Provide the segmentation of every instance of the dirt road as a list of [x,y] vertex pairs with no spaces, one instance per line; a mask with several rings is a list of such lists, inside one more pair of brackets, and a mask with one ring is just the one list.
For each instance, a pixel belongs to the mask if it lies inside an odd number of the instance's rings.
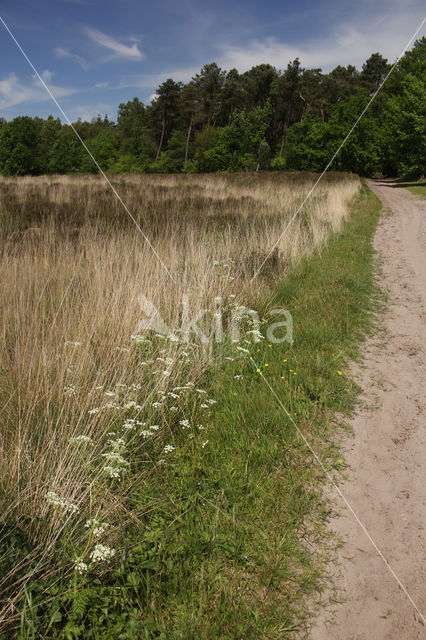
[[[426,201],[401,188],[378,182],[370,182],[369,186],[383,202],[384,212],[375,239],[375,247],[383,261],[383,285],[389,295],[389,306],[383,318],[386,334],[371,339],[367,345],[365,364],[358,377],[364,392],[362,399],[364,408],[359,410],[351,424],[355,433],[345,441],[346,458],[351,468],[350,479],[341,486],[342,491],[422,613],[426,617],[426,552],[425,548],[426,514],[426,398]],[[311,640],[412,640],[426,637],[426,628],[410,602],[351,514],[342,506],[342,516],[331,525],[348,541],[341,552],[341,564],[338,584],[347,600],[336,607],[335,625],[329,625],[323,614],[311,635]]]

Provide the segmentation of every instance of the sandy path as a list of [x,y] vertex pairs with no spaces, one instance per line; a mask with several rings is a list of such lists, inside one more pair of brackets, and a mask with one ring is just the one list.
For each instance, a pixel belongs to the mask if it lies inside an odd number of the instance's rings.
[[[366,408],[359,411],[352,421],[354,436],[345,441],[346,458],[351,467],[351,476],[341,489],[424,616],[426,616],[426,553],[425,549],[426,511],[425,473],[426,447],[426,201],[401,188],[395,188],[383,182],[370,182],[369,186],[381,200],[385,209],[374,243],[383,260],[383,284],[389,295],[390,304],[383,319],[387,335],[369,340],[364,367],[358,377],[364,392],[362,400]],[[426,628],[405,595],[352,516],[343,507],[343,514],[331,525],[348,541],[341,552],[341,564],[338,584],[347,600],[336,608],[335,625],[330,625],[323,614],[310,636],[311,640],[409,640],[426,637]]]

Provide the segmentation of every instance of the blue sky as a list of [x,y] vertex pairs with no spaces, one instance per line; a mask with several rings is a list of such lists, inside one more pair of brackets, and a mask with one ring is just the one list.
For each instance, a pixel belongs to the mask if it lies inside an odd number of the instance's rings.
[[[118,104],[137,96],[145,103],[149,103],[156,88],[166,77],[187,81],[207,62],[215,61],[224,69],[235,67],[241,72],[256,64],[269,62],[279,69],[285,69],[289,61],[299,56],[304,67],[320,67],[326,71],[339,64],[354,64],[359,68],[372,52],[378,51],[393,62],[425,15],[423,0],[319,0],[292,0],[213,0],[209,2],[160,0],[119,0],[3,0],[0,13],[70,119],[88,119],[100,113],[115,119]],[[0,23],[0,115],[9,120],[17,115],[59,116],[57,109]],[[426,33],[424,26],[420,36]]]

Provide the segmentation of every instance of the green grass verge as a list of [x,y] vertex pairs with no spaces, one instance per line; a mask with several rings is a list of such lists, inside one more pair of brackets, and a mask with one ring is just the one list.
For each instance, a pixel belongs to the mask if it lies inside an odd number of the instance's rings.
[[[321,496],[326,477],[265,384],[266,378],[331,473],[338,474],[345,466],[334,440],[337,413],[351,413],[358,389],[345,370],[350,360],[359,354],[359,345],[369,329],[376,295],[372,241],[381,205],[373,194],[364,188],[343,231],[332,237],[324,251],[307,259],[271,292],[273,304],[290,310],[294,320],[294,344],[253,347],[250,360],[223,361],[200,382],[218,401],[208,421],[207,446],[195,437],[177,443],[175,454],[142,486],[133,484],[126,499],[130,519],[122,524],[127,536],[116,565],[102,577],[85,577],[75,591],[67,579],[30,583],[21,609],[22,623],[14,638],[81,638],[106,640],[156,638],[166,640],[293,638],[308,628],[312,603],[327,586],[327,564],[333,556],[333,542],[327,529],[330,508]],[[159,507],[147,513],[143,506],[155,502]],[[140,514],[135,522],[132,513]]]
[[409,181],[402,179],[399,180],[397,180],[398,186],[399,187],[405,188],[415,195],[420,195],[418,196],[426,197],[426,180]]
[[426,197],[426,184],[422,183],[424,184],[419,185],[415,185],[407,187],[409,191],[411,191],[414,195],[418,195],[424,197]]

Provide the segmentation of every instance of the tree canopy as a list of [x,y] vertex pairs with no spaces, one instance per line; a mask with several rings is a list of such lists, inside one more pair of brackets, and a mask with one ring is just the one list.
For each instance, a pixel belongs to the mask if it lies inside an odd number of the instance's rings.
[[[321,171],[325,167],[391,69],[389,62],[377,51],[367,59],[360,70],[339,65],[328,74],[317,68],[305,69],[297,57],[282,72],[269,64],[260,64],[241,74],[235,69],[224,71],[214,62],[207,64],[186,84],[169,78],[160,85],[151,104],[145,105],[137,98],[119,105],[116,123],[100,115],[89,122],[76,121],[73,125],[103,170],[113,173],[138,172],[198,172],[266,169],[309,170]],[[422,38],[403,57],[336,157],[331,168],[356,172],[368,176],[376,174],[421,176],[425,170],[426,146],[426,38]],[[5,175],[53,173],[95,173],[98,169],[69,126],[50,116],[46,119],[20,116],[8,122],[0,118],[0,172]]]

